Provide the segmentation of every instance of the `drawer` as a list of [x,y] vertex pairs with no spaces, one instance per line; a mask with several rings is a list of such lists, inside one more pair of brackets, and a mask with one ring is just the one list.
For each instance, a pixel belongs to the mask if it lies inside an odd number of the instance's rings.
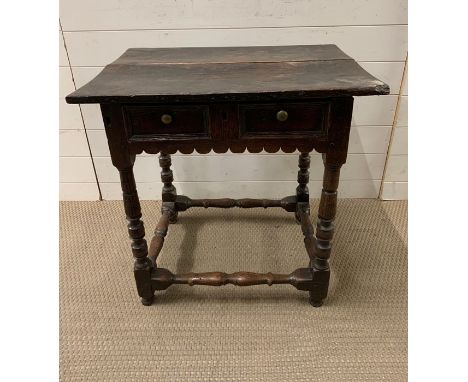
[[240,105],[239,110],[242,135],[316,135],[327,132],[327,125],[329,109],[329,102],[312,102],[310,103],[285,103]]
[[155,136],[159,136],[167,138],[181,138],[207,136],[209,135],[209,117],[208,106],[202,105],[151,106],[149,105],[128,105],[123,108],[127,131],[129,138],[141,138]]

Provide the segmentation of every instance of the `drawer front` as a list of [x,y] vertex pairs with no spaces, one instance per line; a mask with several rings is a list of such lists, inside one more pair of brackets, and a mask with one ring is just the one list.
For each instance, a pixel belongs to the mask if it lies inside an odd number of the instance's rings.
[[327,132],[327,127],[329,103],[325,102],[312,102],[310,103],[288,103],[240,105],[239,108],[241,128],[242,135],[250,136],[251,135],[319,135]]
[[206,137],[209,135],[209,117],[208,106],[203,105],[173,106],[147,106],[139,105],[137,106],[129,105],[124,107],[124,112],[127,128],[129,138],[132,138],[158,136],[169,138]]

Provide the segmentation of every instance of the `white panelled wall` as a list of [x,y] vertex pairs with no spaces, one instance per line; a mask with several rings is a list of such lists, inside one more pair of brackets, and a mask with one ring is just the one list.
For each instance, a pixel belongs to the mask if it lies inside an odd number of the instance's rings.
[[[407,198],[407,87],[402,80],[407,52],[407,0],[260,0],[161,0],[157,1],[139,0],[83,0],[79,1],[61,0],[60,9],[60,199],[65,200],[98,200],[101,194],[103,199],[122,199],[117,170],[112,166],[98,105],[67,105],[62,97],[87,82],[130,47],[235,46],[320,44],[335,43],[369,72],[390,85],[390,96],[356,97],[348,160],[343,167],[339,191],[342,198],[372,198],[403,199]],[[298,154],[213,154],[173,155],[173,171],[178,192],[195,197],[281,197],[295,192]],[[159,169],[156,156],[142,155],[135,161],[135,175],[141,199],[160,199],[162,185],[159,179]],[[322,165],[320,155],[312,154],[310,192],[316,198],[321,190]],[[398,117],[395,115],[399,99]]]
[[402,199],[407,199],[408,189],[408,102],[407,79],[407,69],[404,74],[398,108],[395,117],[393,135],[389,146],[386,167],[384,173],[384,179],[382,185],[381,198],[386,200],[391,199],[395,200]]
[[60,32],[59,41],[59,58],[60,62],[59,73],[60,76],[59,81],[60,85],[59,94],[59,157],[60,175],[59,173],[60,185],[59,194],[61,200],[98,200],[100,197],[97,180],[93,167],[92,159],[88,144],[81,113],[79,105],[70,105],[66,104],[64,97],[75,89],[72,73],[69,64],[62,34]]

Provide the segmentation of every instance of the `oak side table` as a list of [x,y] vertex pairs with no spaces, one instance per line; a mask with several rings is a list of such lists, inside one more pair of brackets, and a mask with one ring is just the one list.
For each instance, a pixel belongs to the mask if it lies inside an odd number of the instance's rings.
[[[141,49],[129,49],[90,82],[65,98],[71,104],[100,104],[112,162],[119,172],[134,262],[134,272],[138,293],[144,305],[152,305],[155,291],[166,289],[173,284],[205,285],[218,286],[229,284],[244,286],[263,284],[291,284],[299,290],[308,291],[312,306],[320,306],[327,295],[330,274],[329,261],[340,170],[346,160],[354,97],[389,94],[389,87],[365,71],[351,58],[334,45],[302,46]],[[170,224],[176,222],[178,213],[193,207],[241,208],[278,207],[293,213],[303,232],[306,251],[310,259],[309,266],[297,269],[289,274],[237,272],[232,274],[218,272],[175,274],[166,269],[157,267],[157,260]],[[257,199],[194,199],[177,194],[173,182],[170,153],[190,154],[195,150],[202,155],[209,152],[224,153],[229,149],[234,153],[266,151],[271,154],[280,150],[287,153],[300,152],[296,193],[279,200]],[[162,213],[148,250],[133,170],[135,155],[144,152],[152,154],[159,153],[162,183]],[[309,154],[313,149],[322,154],[324,165],[323,184],[315,233],[309,215]]]

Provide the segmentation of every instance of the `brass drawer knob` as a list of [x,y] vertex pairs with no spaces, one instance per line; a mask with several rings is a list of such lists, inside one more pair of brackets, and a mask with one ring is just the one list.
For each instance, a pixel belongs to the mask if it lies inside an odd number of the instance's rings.
[[161,122],[166,125],[169,125],[172,121],[172,116],[168,114],[163,114],[161,117]]
[[285,110],[281,110],[277,112],[276,117],[278,121],[283,122],[287,120],[288,118],[288,114]]

